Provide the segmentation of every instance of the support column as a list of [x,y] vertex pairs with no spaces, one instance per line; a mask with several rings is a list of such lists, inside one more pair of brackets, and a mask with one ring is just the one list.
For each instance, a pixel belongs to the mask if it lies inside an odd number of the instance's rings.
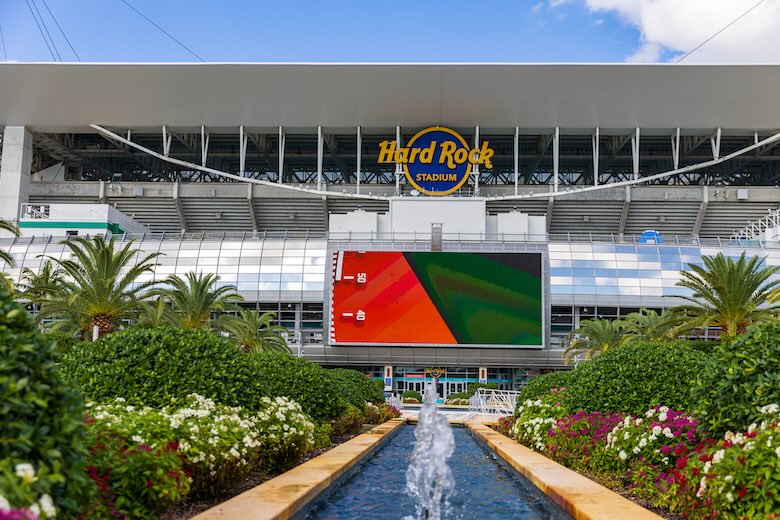
[[29,197],[33,148],[33,135],[23,126],[6,126],[3,139],[2,160],[0,164],[0,203],[0,218],[12,221],[18,221],[20,210],[20,205],[29,202]]

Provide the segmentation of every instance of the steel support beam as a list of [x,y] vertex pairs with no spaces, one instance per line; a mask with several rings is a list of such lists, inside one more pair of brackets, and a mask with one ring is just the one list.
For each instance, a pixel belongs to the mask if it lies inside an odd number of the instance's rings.
[[639,178],[639,168],[640,146],[640,128],[636,126],[635,133],[631,138],[632,152],[632,157],[633,175],[635,180]]
[[700,232],[701,227],[705,216],[708,204],[708,187],[704,185],[703,190],[703,197],[698,210],[697,215],[692,231],[692,236],[698,237]]
[[599,127],[595,127],[595,132],[592,136],[592,147],[593,159],[592,163],[593,171],[594,185],[598,187],[599,181],[599,151],[600,131]]
[[626,225],[629,213],[631,200],[631,190],[630,186],[626,186],[625,190],[625,200],[623,204],[620,221],[619,223],[618,234],[623,237]]
[[554,192],[559,192],[559,154],[560,136],[560,132],[559,127],[555,127],[553,137],[553,180]]
[[173,199],[175,207],[181,228],[182,232],[187,232],[188,228],[187,223],[183,209],[179,196],[179,182],[175,181],[173,188]]
[[362,156],[362,138],[361,127],[359,124],[357,127],[357,141],[356,145],[357,149],[356,166],[357,185],[356,189],[356,193],[360,195],[361,178]]

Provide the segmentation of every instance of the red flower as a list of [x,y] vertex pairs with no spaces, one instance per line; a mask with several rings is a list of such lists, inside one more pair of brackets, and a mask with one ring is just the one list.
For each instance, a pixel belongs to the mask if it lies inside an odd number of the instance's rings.
[[744,465],[746,461],[746,457],[745,459],[744,455],[739,455],[737,459],[738,463]]
[[741,486],[737,491],[739,498],[744,498],[747,494],[747,490],[745,486]]
[[692,473],[694,476],[698,476],[700,473],[700,469],[695,467],[692,469]]
[[728,448],[730,448],[733,444],[731,440],[725,440],[723,443],[723,447],[727,449]]
[[166,449],[175,451],[179,449],[179,443],[176,441],[171,441],[166,445]]
[[146,487],[148,488],[152,488],[154,486],[154,482],[150,480],[149,479],[146,483]]

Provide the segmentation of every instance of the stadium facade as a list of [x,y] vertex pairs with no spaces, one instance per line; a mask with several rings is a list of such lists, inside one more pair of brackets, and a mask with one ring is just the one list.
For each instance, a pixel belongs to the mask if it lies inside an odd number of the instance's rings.
[[[643,307],[661,310],[677,303],[679,271],[713,253],[764,255],[768,264],[780,264],[777,244],[780,166],[780,66],[436,64],[0,64],[0,127],[4,127],[0,173],[0,217],[18,221],[24,236],[2,242],[16,259],[16,268],[3,268],[17,279],[23,268],[39,269],[43,255],[63,255],[65,236],[112,232],[148,251],[163,252],[152,278],[193,271],[218,273],[222,283],[235,285],[249,308],[276,311],[295,352],[326,366],[351,366],[385,379],[393,390],[418,389],[434,369],[443,369],[442,392],[462,391],[469,381],[491,381],[511,389],[528,370],[561,367],[562,338],[583,320],[595,316],[616,318]],[[453,147],[434,150],[447,140]]]

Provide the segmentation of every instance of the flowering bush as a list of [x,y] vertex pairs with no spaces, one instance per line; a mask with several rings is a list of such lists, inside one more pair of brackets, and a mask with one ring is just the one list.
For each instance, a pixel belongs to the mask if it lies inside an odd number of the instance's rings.
[[527,400],[517,406],[516,411],[516,421],[511,433],[517,441],[531,448],[541,452],[545,451],[548,432],[560,417],[564,416],[565,412],[561,405],[562,392],[552,391],[538,400]]
[[607,447],[622,467],[631,469],[626,478],[635,494],[644,498],[657,500],[671,489],[674,479],[675,470],[678,469],[678,459],[685,461],[688,454],[700,441],[701,437],[698,431],[699,420],[691,417],[681,411],[671,410],[666,406],[651,408],[639,417],[628,416],[620,423],[616,425],[607,437]]
[[57,373],[52,344],[39,332],[23,307],[13,302],[5,287],[0,283],[0,498],[4,510],[32,509],[42,515],[75,516],[89,503],[93,489],[84,470],[86,451],[83,440],[82,399],[62,383]]
[[[734,434],[728,431],[719,442],[698,458],[692,459],[683,477],[693,484],[696,499],[688,501],[692,518],[712,518],[716,515],[731,518],[780,518],[780,407],[776,403],[761,407],[760,412],[763,419],[760,423],[751,424],[746,432]],[[691,493],[690,488],[680,485],[681,493]]]
[[396,407],[389,405],[385,403],[381,403],[378,405],[379,413],[379,424],[383,423],[391,419],[401,417],[401,412]]
[[447,399],[445,404],[452,405],[460,406],[469,405],[471,401],[467,398],[456,398],[452,399]]
[[98,501],[91,512],[90,517],[125,519],[150,519],[159,518],[159,514],[174,502],[185,497],[190,490],[190,480],[183,470],[182,454],[178,451],[178,444],[173,442],[153,448],[145,444],[138,444],[131,440],[97,426],[89,429],[89,443],[91,447],[87,472],[98,488]]
[[547,456],[566,466],[576,469],[585,468],[595,470],[604,470],[611,469],[614,465],[614,454],[606,453],[606,438],[615,426],[623,420],[623,414],[580,411],[572,415],[566,416],[558,420],[549,432],[546,446]]
[[360,408],[366,402],[380,402],[384,401],[384,381],[377,379],[372,379],[364,374],[356,370],[340,368],[329,369],[325,372],[333,378],[341,393],[350,404]]
[[219,405],[199,395],[191,395],[179,406],[166,407],[161,409],[139,408],[123,403],[120,399],[110,405],[91,405],[89,410],[99,427],[133,441],[138,445],[147,445],[155,450],[175,441],[183,455],[185,468],[192,474],[192,488],[194,492],[217,489],[226,483],[250,472],[256,463],[269,470],[285,467],[313,446],[313,424],[305,417],[296,403],[283,397],[261,399],[266,408],[255,413],[238,407]]
[[512,437],[512,430],[514,426],[515,422],[514,418],[510,416],[499,418],[494,427],[493,428],[498,432],[508,437]]
[[333,430],[333,434],[338,436],[346,434],[352,434],[360,432],[363,425],[364,417],[359,409],[351,405],[349,405],[346,412],[332,422]]
[[10,464],[0,460],[0,519],[18,519],[23,520],[27,519],[34,520],[40,518],[49,519],[55,517],[57,512],[52,497],[45,493],[39,497],[34,487],[34,483],[39,480],[39,476],[31,463]]
[[742,432],[749,424],[761,422],[759,411],[762,407],[771,403],[780,403],[780,322],[774,320],[750,329],[730,343],[718,345],[691,391],[696,402],[695,413],[701,419],[703,428],[712,435],[720,437],[728,430]]

